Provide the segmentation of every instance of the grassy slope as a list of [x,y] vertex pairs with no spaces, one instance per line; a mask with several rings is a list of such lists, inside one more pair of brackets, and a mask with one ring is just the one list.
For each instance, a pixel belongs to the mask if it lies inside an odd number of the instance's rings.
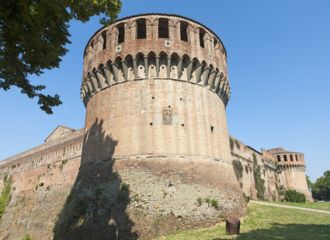
[[330,202],[322,202],[304,203],[299,203],[281,202],[271,202],[277,204],[281,204],[285,205],[301,207],[306,208],[310,208],[314,209],[325,210],[330,211]]
[[[330,240],[330,215],[302,211],[291,209],[285,209],[263,206],[251,203],[253,204],[249,204],[248,214],[241,224],[241,234],[235,239],[242,240],[246,239],[257,240],[274,239],[279,240],[283,239],[298,240]],[[222,223],[214,227],[205,229],[187,231],[159,238],[159,240],[209,240],[234,239],[234,237],[226,236],[225,233],[225,224]]]

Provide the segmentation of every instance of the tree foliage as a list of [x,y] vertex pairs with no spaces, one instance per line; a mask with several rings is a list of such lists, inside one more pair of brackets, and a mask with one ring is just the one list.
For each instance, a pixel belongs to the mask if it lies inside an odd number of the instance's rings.
[[313,183],[310,179],[310,177],[306,175],[306,180],[308,188],[310,191],[312,189]]
[[327,170],[322,177],[318,178],[312,187],[312,194],[314,199],[326,201],[330,201],[330,170]]
[[306,196],[302,193],[300,193],[294,190],[289,190],[285,191],[284,197],[285,201],[289,202],[293,202],[304,203],[306,202]]
[[107,24],[116,19],[117,15],[121,8],[121,0],[16,0],[14,1],[1,1],[0,8],[0,89],[7,91],[14,86],[18,87],[22,93],[31,98],[37,97],[40,108],[50,115],[52,112],[52,107],[60,105],[61,101],[57,93],[53,96],[44,94],[45,85],[33,85],[28,78],[32,75],[40,76],[45,69],[51,69],[59,67],[60,60],[67,52],[65,45],[70,43],[68,29],[70,20],[75,19],[83,22],[88,21],[90,17],[96,15],[103,14],[106,16],[99,21],[103,24]]

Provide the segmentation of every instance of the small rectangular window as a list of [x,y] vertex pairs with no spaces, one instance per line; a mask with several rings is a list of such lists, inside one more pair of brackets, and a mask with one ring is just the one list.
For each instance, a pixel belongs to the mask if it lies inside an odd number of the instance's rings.
[[293,161],[293,155],[290,154],[290,161]]
[[295,158],[296,156],[296,161],[298,161],[298,155],[296,153]]
[[287,161],[287,157],[288,156],[284,155],[284,161]]
[[279,154],[277,157],[278,162],[281,162],[281,156]]
[[106,44],[107,40],[106,31],[103,31],[101,34],[103,41],[103,50],[106,49]]
[[216,48],[218,44],[218,42],[216,38],[213,38],[214,42],[214,48]]
[[186,22],[182,22],[181,20],[180,25],[180,33],[181,41],[188,41],[188,23]]
[[121,25],[120,23],[117,27],[118,31],[118,44],[123,43],[125,40],[125,34],[124,23],[122,23]]
[[137,39],[145,39],[146,37],[146,19],[138,19],[137,22]]
[[158,37],[161,38],[169,38],[169,23],[168,19],[162,18],[159,19],[158,33]]
[[200,45],[203,49],[205,47],[204,43],[205,31],[203,29],[199,29],[199,37]]

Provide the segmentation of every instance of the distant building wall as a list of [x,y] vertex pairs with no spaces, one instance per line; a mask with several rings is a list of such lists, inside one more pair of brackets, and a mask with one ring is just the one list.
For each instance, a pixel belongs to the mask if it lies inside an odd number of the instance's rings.
[[[234,137],[230,136],[230,142],[233,160],[239,160],[243,167],[242,178],[239,180],[241,188],[245,196],[251,199],[257,199],[257,193],[254,172],[255,163],[260,166],[260,170],[261,178],[264,182],[264,199],[269,200],[279,200],[278,187],[278,183],[279,183],[276,163],[273,156],[266,152],[260,152],[246,145]],[[256,159],[256,162],[253,160]]]

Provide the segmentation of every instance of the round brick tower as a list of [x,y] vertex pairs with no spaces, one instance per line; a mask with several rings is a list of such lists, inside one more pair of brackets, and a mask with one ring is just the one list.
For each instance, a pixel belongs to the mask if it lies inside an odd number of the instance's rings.
[[281,183],[285,189],[294,190],[303,193],[306,197],[308,201],[313,201],[310,191],[308,189],[305,172],[306,167],[303,153],[286,151],[282,148],[272,149],[273,154],[276,159],[278,164],[278,168],[281,172],[282,178],[283,179]]
[[[81,90],[81,96],[86,107],[85,140],[81,166],[109,161],[113,163],[112,171],[117,173],[122,183],[129,187],[130,203],[127,210],[137,226],[147,218],[157,219],[161,216],[162,222],[166,218],[196,226],[217,222],[223,214],[237,217],[242,215],[244,206],[240,189],[233,170],[226,121],[226,108],[230,95],[230,89],[227,74],[226,51],[219,37],[207,27],[193,20],[176,15],[158,14],[144,14],[125,18],[99,30],[92,37],[85,48],[84,59],[83,80]],[[137,220],[132,213],[137,209],[145,213],[143,220]]]

